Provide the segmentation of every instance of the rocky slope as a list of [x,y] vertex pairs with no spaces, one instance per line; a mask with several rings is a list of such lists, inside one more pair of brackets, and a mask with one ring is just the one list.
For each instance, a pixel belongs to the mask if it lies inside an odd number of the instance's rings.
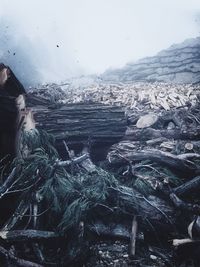
[[169,48],[160,52],[155,56],[151,57],[147,57],[132,63],[127,64],[124,68],[111,70],[106,71],[102,76],[103,81],[121,82],[144,81],[150,82],[155,81],[171,83],[196,83],[200,82],[200,37],[196,38],[188,39],[180,44],[173,45]]

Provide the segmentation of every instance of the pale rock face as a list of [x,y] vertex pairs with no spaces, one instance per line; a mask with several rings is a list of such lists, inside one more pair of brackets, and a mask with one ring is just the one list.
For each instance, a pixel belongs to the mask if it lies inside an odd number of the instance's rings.
[[157,82],[178,83],[196,83],[200,82],[200,37],[196,38],[189,39],[180,44],[173,45],[169,48],[158,53],[156,56],[144,58],[135,62],[127,64],[124,68],[120,69],[106,71],[102,76],[104,81],[121,82],[144,81],[151,82],[159,81]]

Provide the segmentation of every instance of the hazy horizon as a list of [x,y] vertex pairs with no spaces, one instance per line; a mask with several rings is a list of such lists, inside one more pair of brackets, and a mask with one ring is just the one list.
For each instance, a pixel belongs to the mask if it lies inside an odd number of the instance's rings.
[[0,0],[1,7],[0,12],[0,27],[1,31],[0,48],[1,61],[3,61],[11,66],[18,76],[26,85],[35,84],[39,82],[48,82],[64,80],[70,77],[90,74],[101,73],[110,68],[116,68],[121,67],[127,63],[143,57],[154,55],[161,50],[167,48],[173,44],[182,42],[186,39],[199,36],[199,32],[200,2],[196,0],[187,1],[173,0],[65,0],[49,1],[45,0],[41,1],[37,0]]

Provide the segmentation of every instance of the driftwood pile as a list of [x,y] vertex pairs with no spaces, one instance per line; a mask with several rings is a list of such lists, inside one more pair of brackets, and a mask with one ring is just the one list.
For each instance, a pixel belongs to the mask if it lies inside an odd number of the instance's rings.
[[[167,108],[159,102],[153,107],[143,99],[133,106],[121,101],[120,107],[109,105],[113,100],[105,104],[95,98],[76,104],[65,104],[63,100],[51,101],[47,98],[33,94],[28,97],[28,105],[33,109],[36,126],[23,131],[20,157],[16,158],[10,166],[10,175],[5,174],[2,167],[2,179],[0,189],[1,216],[0,247],[1,266],[129,266],[179,266],[187,261],[199,267],[200,259],[200,200],[199,196],[200,186],[200,107],[196,93],[192,90],[188,96],[188,100],[192,95],[195,102],[187,101],[178,106]],[[124,247],[119,253],[110,255],[108,251],[119,249],[121,243]],[[172,98],[172,90],[164,90],[168,100]],[[150,84],[148,93],[151,98],[150,92],[155,85]],[[160,100],[155,89],[154,94],[156,101]],[[100,242],[104,241],[104,249]],[[142,96],[139,91],[135,93]]]

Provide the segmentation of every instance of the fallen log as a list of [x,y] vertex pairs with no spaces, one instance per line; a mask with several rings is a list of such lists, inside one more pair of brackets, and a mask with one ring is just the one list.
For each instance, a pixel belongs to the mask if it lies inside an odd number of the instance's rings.
[[187,130],[183,129],[160,130],[151,128],[138,129],[133,127],[128,127],[125,134],[124,140],[135,141],[145,141],[160,138],[164,138],[178,140],[199,140],[200,138],[200,129],[199,127],[191,128],[193,129],[189,128]]
[[152,162],[155,162],[162,165],[167,167],[173,171],[177,172],[184,177],[190,177],[198,175],[200,171],[200,170],[197,165],[196,165],[188,159],[193,157],[196,158],[200,158],[200,154],[187,153],[187,154],[176,155],[158,150],[154,149],[148,150],[142,150],[138,152],[124,149],[124,151],[123,152],[123,147],[119,147],[119,149],[118,150],[118,145],[114,145],[108,154],[107,158],[110,163],[113,164],[135,163],[138,162],[148,160]]
[[122,224],[112,223],[106,224],[100,221],[97,221],[92,224],[89,224],[87,227],[89,230],[90,231],[94,233],[98,236],[115,238],[116,239],[121,239],[130,240],[131,234],[130,229],[126,226]]
[[135,215],[132,223],[131,239],[130,244],[130,256],[133,257],[135,256],[136,246],[136,237],[137,235],[138,225],[136,216]]
[[176,218],[173,206],[166,201],[154,196],[145,197],[134,189],[123,186],[118,187],[120,188],[110,188],[109,193],[108,200],[106,200],[114,206],[114,207],[118,206],[119,210],[118,212],[123,211],[123,213],[128,215],[132,217],[136,215],[138,216],[138,222],[140,223],[142,231],[149,232],[158,236],[166,236],[175,231],[176,225]]
[[[32,107],[37,128],[40,129],[45,130],[56,138],[56,146],[61,155],[65,157],[66,153],[63,141],[64,139],[69,147],[73,146],[82,150],[80,146],[85,144],[90,139],[93,146],[98,145],[99,155],[103,149],[105,155],[105,150],[111,145],[120,141],[124,135],[126,128],[126,121],[123,109],[119,107],[110,106],[96,103],[91,104],[85,103],[81,103],[77,104],[66,104],[54,108],[50,108],[46,105],[40,105]],[[29,95],[28,103],[31,98]]]
[[[161,235],[164,228],[164,233],[168,232],[169,233],[173,231],[175,226],[174,208],[166,201],[154,196],[145,197],[136,190],[125,186],[120,186],[115,188],[111,187],[108,190],[108,197],[106,201],[107,206],[104,208],[109,209],[113,212],[116,209],[111,207],[117,207],[121,210],[122,214],[126,214],[132,217],[137,215],[142,220],[142,224],[145,230],[145,231],[150,228],[152,233],[152,227],[159,230]],[[95,171],[95,166],[87,157],[81,164],[89,160],[90,161],[86,164],[88,172]],[[99,204],[95,208],[96,211],[100,207],[104,207],[104,205]],[[102,232],[108,232],[108,230],[100,226]],[[87,150],[86,146],[82,153],[87,153]],[[135,226],[134,224],[133,230]]]
[[200,176],[198,176],[194,178],[173,189],[173,192],[177,195],[183,197],[191,195],[199,191],[200,187]]
[[178,210],[182,211],[191,212],[193,214],[199,214],[200,212],[200,205],[195,204],[187,203],[182,200],[173,193],[170,194],[170,199]]
[[0,254],[3,255],[8,262],[10,261],[14,264],[16,265],[14,266],[27,267],[42,267],[44,266],[30,261],[29,261],[19,258],[14,255],[13,254],[13,253],[7,250],[1,246],[0,247]]
[[82,162],[83,161],[84,161],[89,158],[89,154],[87,153],[85,154],[84,154],[79,157],[69,160],[64,161],[56,160],[56,161],[53,166],[54,167],[61,167],[68,166],[72,164],[78,164]]
[[57,140],[62,140],[67,139],[67,143],[75,141],[87,140],[90,136],[93,141],[103,141],[108,142],[114,139],[112,142],[116,141],[121,139],[124,133],[126,124],[123,111],[121,108],[98,104],[69,104],[61,107],[57,109],[48,109],[48,107],[34,107],[33,110],[34,116],[37,124],[37,128],[41,130],[41,128],[54,135]]
[[193,266],[197,267],[199,266],[200,258],[200,252],[199,254],[200,248],[200,241],[198,240],[194,240],[189,238],[186,238],[182,239],[175,239],[173,240],[174,252],[174,257],[176,265],[177,266],[182,266],[182,263],[191,261],[193,262]]
[[32,230],[28,229],[30,230],[22,230],[4,231],[0,231],[0,238],[4,240],[14,242],[19,241],[23,241],[40,240],[47,240],[54,239],[60,236],[59,235],[59,234],[54,232],[37,230]]
[[189,238],[186,238],[182,239],[174,239],[173,241],[173,245],[174,247],[178,247],[178,246],[190,243],[198,242],[200,241],[193,240]]

